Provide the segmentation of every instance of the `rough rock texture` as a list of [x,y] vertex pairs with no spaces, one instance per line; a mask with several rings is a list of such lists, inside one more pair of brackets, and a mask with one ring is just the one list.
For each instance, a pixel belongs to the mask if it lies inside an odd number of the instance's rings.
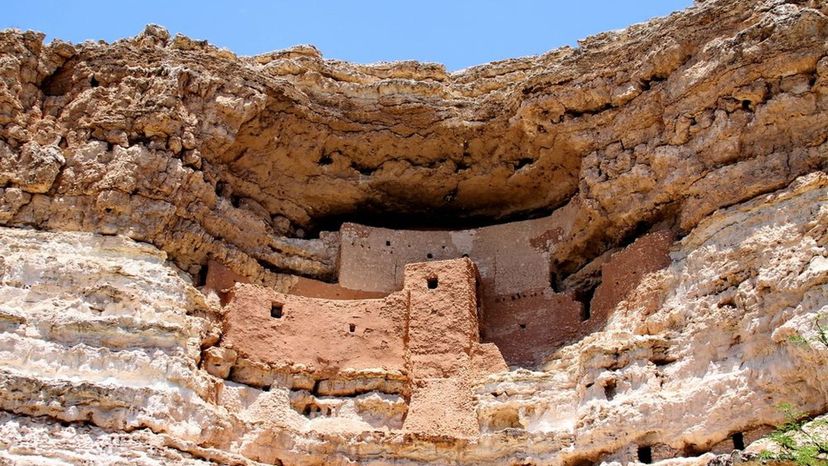
[[161,438],[145,431],[132,433],[114,432],[110,433],[96,427],[67,424],[63,425],[37,418],[24,418],[4,413],[0,417],[0,460],[5,464],[27,465],[36,466],[47,464],[61,465],[66,464],[152,465],[180,464],[185,465],[205,465],[214,463],[196,458],[166,445]]
[[[557,352],[540,371],[507,371],[477,379],[470,388],[479,431],[461,438],[403,435],[392,424],[396,403],[380,393],[321,397],[323,408],[339,410],[336,419],[299,412],[314,400],[302,400],[290,387],[276,384],[264,391],[213,377],[199,367],[199,347],[213,342],[213,314],[219,312],[215,294],[206,299],[154,248],[125,239],[82,233],[48,233],[14,229],[0,230],[3,262],[0,290],[3,331],[0,335],[0,409],[5,410],[0,437],[13,461],[50,456],[76,462],[102,448],[117,456],[132,451],[136,461],[181,461],[192,456],[218,462],[260,461],[311,464],[369,461],[553,464],[634,459],[637,445],[650,445],[666,457],[701,455],[736,432],[748,432],[781,421],[776,405],[784,400],[814,414],[828,410],[828,377],[822,369],[828,361],[828,348],[817,341],[815,323],[828,309],[828,174],[813,174],[796,180],[790,187],[711,215],[675,246],[670,267],[648,275],[616,308],[605,328]],[[382,428],[371,428],[364,418],[366,409],[386,418]],[[46,447],[30,445],[47,431],[51,433]],[[67,435],[81,438],[71,448],[59,440]],[[81,424],[76,427],[56,425],[48,419]]]
[[0,223],[50,229],[118,233],[156,245],[192,273],[212,255],[249,277],[277,282],[270,271],[332,277],[337,247],[329,241],[302,238],[345,219],[423,225],[464,219],[487,221],[543,212],[565,205],[571,212],[573,227],[554,258],[573,270],[643,225],[670,217],[684,233],[716,209],[782,187],[799,175],[824,167],[828,134],[826,114],[828,7],[822,2],[718,0],[700,3],[685,12],[584,40],[579,48],[562,48],[537,57],[503,61],[448,75],[440,65],[404,63],[363,66],[324,60],[310,47],[246,58],[152,27],[137,37],[110,44],[42,44],[42,34],[5,31],[0,36],[0,182],[6,186],[0,198]]
[[[178,463],[391,464],[574,464],[683,457],[675,464],[706,463],[727,450],[734,432],[750,441],[783,419],[775,405],[786,401],[813,415],[828,412],[828,350],[815,335],[828,309],[828,4],[818,0],[707,0],[677,14],[586,39],[578,47],[446,73],[442,66],[410,62],[361,66],[324,59],[310,46],[247,58],[150,26],[141,35],[114,43],[43,44],[43,34],[0,31],[0,461],[16,464],[70,463],[161,464]],[[465,415],[442,423],[428,417],[421,432],[402,431],[406,405],[421,399],[338,386],[324,397],[314,385],[300,392],[282,383],[245,385],[233,381],[237,354],[222,344],[223,295],[204,287],[208,261],[227,268],[223,276],[269,286],[276,294],[319,285],[306,278],[334,281],[339,265],[339,226],[347,220],[386,228],[461,228],[552,215],[563,225],[549,254],[552,286],[606,317],[606,325],[549,355],[535,370],[511,368],[450,382],[422,376],[419,393],[438,392]],[[650,242],[671,243],[669,259],[643,256]],[[647,262],[646,274],[628,269],[631,262]],[[624,279],[602,283],[602,271]],[[427,320],[412,327],[428,334]]]

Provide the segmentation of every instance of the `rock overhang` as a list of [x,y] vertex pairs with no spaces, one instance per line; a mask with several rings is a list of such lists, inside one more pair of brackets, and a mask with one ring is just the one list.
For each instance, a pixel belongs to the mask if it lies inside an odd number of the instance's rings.
[[[44,414],[69,422],[89,422],[85,429],[149,429],[197,455],[220,455],[213,448],[265,462],[301,463],[309,453],[321,462],[382,460],[569,463],[694,456],[696,462],[754,439],[768,425],[782,421],[773,404],[789,400],[813,414],[825,411],[824,381],[800,368],[825,362],[821,345],[793,345],[797,337],[809,342],[823,305],[826,138],[826,7],[820,2],[748,2],[716,0],[650,23],[589,39],[578,48],[446,74],[440,67],[411,63],[364,67],[325,60],[307,48],[262,59],[242,57],[154,28],[118,44],[44,44],[36,33],[0,32],[0,53],[9,65],[0,74],[0,223],[6,226],[127,236],[154,246],[204,286],[206,298],[184,284],[180,293],[105,269],[112,286],[71,290],[55,281],[86,283],[94,273],[73,267],[44,271],[37,292],[66,294],[31,307],[29,283],[16,265],[0,261],[4,305],[0,404],[16,418]],[[534,251],[545,259],[499,279],[488,262],[498,255],[468,252],[479,268],[478,344],[467,327],[475,319],[468,305],[445,306],[463,292],[432,303],[426,293],[412,303],[460,320],[438,345],[422,343],[434,333],[430,312],[403,325],[420,339],[401,351],[404,371],[366,367],[313,374],[328,364],[316,360],[284,378],[221,343],[223,309],[210,293],[238,281],[293,300],[349,308],[367,299],[386,300],[406,287],[384,264],[378,271],[394,289],[368,292],[341,287],[342,223],[361,221],[376,229],[472,230],[547,217],[559,223]],[[425,234],[424,246],[453,245],[452,257],[419,246],[405,262],[457,258],[467,232]],[[29,255],[5,251],[34,270],[48,269],[47,250],[61,233],[34,233]],[[549,312],[531,313],[535,303],[573,320],[573,338],[542,351],[535,342],[552,340]],[[82,313],[64,312],[59,328],[46,321],[74,290]],[[526,357],[534,372],[486,362],[511,353]],[[336,314],[329,327],[346,335],[363,327]],[[129,387],[107,385],[90,367],[106,367]],[[177,326],[160,326],[148,303],[155,303]],[[271,305],[266,319],[287,318],[291,309]],[[77,385],[67,374],[82,380],[86,404],[76,404]],[[347,355],[332,351],[322,359],[350,363]],[[456,414],[447,422],[430,414],[444,409]],[[440,277],[421,276],[415,281],[429,291],[430,279]],[[62,246],[58,262],[76,256]],[[399,353],[388,351],[377,355],[400,361]],[[31,421],[28,428],[56,423]]]

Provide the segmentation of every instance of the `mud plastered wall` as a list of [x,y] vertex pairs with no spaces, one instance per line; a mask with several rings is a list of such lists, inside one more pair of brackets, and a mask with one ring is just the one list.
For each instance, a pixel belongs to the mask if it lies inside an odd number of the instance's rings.
[[230,293],[224,319],[224,335],[220,349],[233,352],[232,367],[222,375],[244,383],[265,387],[285,386],[292,390],[295,409],[307,416],[338,416],[336,404],[320,397],[351,397],[373,392],[392,397],[395,412],[402,410],[404,417],[391,417],[384,425],[429,435],[471,436],[478,431],[471,387],[483,374],[506,369],[502,356],[492,344],[480,344],[477,316],[476,283],[477,271],[469,259],[412,264],[405,266],[404,288],[381,299],[345,300],[316,299],[280,293],[268,288],[249,284],[237,284]]
[[595,301],[590,294],[578,297],[574,292],[558,293],[551,286],[556,271],[551,268],[549,250],[553,248],[563,226],[572,219],[562,215],[558,215],[473,229],[453,231],[397,230],[345,223],[341,232],[341,251],[338,282],[345,287],[379,292],[401,288],[406,264],[444,259],[467,257],[477,265],[479,276],[478,301],[483,340],[496,343],[509,365],[534,366],[555,349],[601,327],[606,321],[611,308],[636,286],[644,274],[666,266],[669,262],[667,252],[672,242],[672,233],[664,231],[644,236],[628,248],[606,259],[600,272],[608,281],[597,288]]

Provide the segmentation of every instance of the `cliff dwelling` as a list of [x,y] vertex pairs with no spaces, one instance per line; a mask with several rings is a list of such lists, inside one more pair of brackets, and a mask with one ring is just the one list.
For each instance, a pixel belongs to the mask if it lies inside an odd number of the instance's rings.
[[[293,316],[290,320],[304,319],[286,332],[298,336],[303,328],[309,332],[305,338],[313,341],[313,333],[332,325],[337,331],[351,326],[350,334],[367,331],[401,353],[407,329],[393,324],[409,320],[408,310],[386,311],[387,323],[377,319],[375,305],[384,309],[397,291],[411,292],[405,286],[406,266],[463,259],[472,265],[474,296],[471,300],[462,289],[459,296],[445,296],[475,310],[467,319],[474,328],[474,339],[481,343],[493,343],[506,363],[514,367],[535,367],[556,349],[602,327],[611,309],[635,287],[642,276],[668,265],[672,233],[666,229],[642,236],[628,247],[613,254],[593,272],[581,289],[558,290],[549,252],[567,219],[560,215],[471,229],[449,231],[429,230],[398,230],[345,223],[339,233],[338,283],[330,284],[300,277],[282,298],[271,300],[280,318],[287,299],[298,297],[319,298],[304,304],[319,310]],[[207,274],[207,287],[229,295],[232,305],[226,315],[228,334],[233,334],[233,322],[246,321],[245,306],[239,304],[241,290],[229,291],[240,276],[235,276],[219,263],[213,262]],[[369,320],[371,325],[339,322],[335,324],[312,318],[316,314],[344,312],[345,305],[352,320]],[[426,289],[449,293],[435,274],[427,280]],[[264,340],[248,343],[285,355],[287,349],[277,350]],[[353,348],[334,347],[333,352],[353,353]],[[433,338],[445,330],[435,321]],[[301,300],[290,305],[303,307]],[[335,302],[341,300],[355,300],[350,303]]]
[[708,466],[824,464],[828,459],[828,323],[828,3],[815,0],[705,0],[667,16],[586,38],[574,46],[449,72],[443,65],[410,61],[364,65],[327,58],[312,45],[246,56],[151,25],[126,40],[72,44],[31,31],[0,30],[0,464],[282,465],[287,466],[415,465],[610,466],[646,464]]
[[668,250],[673,240],[669,230],[647,234],[603,263],[595,292],[580,301],[575,292],[557,292],[553,287],[554,272],[550,267],[548,249],[555,246],[557,216],[471,229],[451,231],[395,230],[347,223],[340,229],[339,284],[326,284],[303,278],[287,293],[243,282],[220,263],[212,262],[206,277],[206,287],[222,294],[225,305],[222,349],[232,352],[231,360],[207,361],[210,373],[251,385],[268,388],[275,383],[290,387],[293,408],[307,417],[334,416],[342,405],[329,397],[351,397],[370,392],[382,393],[394,415],[384,418],[385,426],[430,435],[467,436],[476,431],[477,420],[467,408],[472,402],[468,386],[482,376],[516,367],[535,367],[554,350],[602,327],[615,304],[645,275],[669,264]]

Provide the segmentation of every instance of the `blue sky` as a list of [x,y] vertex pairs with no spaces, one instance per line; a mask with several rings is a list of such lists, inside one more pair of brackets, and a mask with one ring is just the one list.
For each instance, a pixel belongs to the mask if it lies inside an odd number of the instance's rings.
[[325,57],[363,63],[409,59],[442,63],[451,71],[495,60],[541,53],[565,45],[574,45],[578,39],[603,31],[621,28],[692,5],[692,0],[586,0],[580,1],[496,0],[338,1],[220,1],[131,0],[113,1],[25,0],[5,0],[0,17],[0,28],[14,27],[45,32],[48,40],[55,38],[78,42],[88,39],[112,41],[139,33],[148,22],[162,25],[173,33],[180,32],[196,39],[204,39],[242,55],[252,55],[304,43],[316,44]]

